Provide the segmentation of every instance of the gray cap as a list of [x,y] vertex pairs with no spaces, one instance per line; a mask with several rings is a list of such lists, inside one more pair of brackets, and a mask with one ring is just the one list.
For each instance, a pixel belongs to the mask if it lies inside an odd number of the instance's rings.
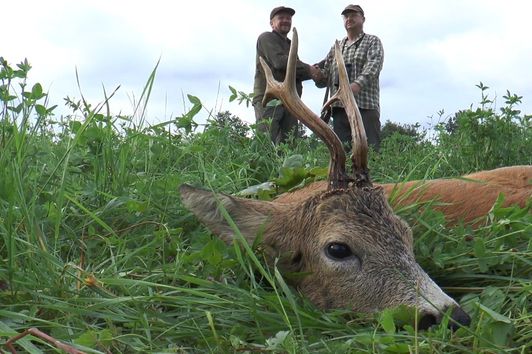
[[270,20],[277,14],[281,12],[285,12],[290,14],[292,17],[295,13],[295,10],[291,8],[283,6],[281,6],[274,8],[271,12],[270,16]]
[[362,16],[364,16],[364,12],[362,8],[358,5],[355,5],[351,4],[347,6],[346,7],[342,12],[341,15],[343,15],[348,12],[358,12],[362,14]]

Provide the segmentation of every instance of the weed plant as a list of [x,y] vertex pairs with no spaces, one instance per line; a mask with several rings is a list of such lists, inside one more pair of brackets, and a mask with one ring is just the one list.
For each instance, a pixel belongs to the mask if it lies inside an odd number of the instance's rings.
[[[313,135],[276,147],[265,134],[258,133],[227,111],[212,116],[200,131],[194,118],[203,108],[200,100],[190,95],[191,111],[155,127],[132,119],[108,114],[112,99],[93,107],[83,100],[66,99],[72,114],[57,119],[40,84],[27,87],[27,75],[31,68],[27,61],[12,67],[2,58],[0,71],[0,353],[7,339],[33,326],[88,353],[288,352],[293,353],[527,353],[531,351],[532,333],[531,315],[532,219],[530,208],[494,206],[482,227],[474,230],[464,225],[446,229],[441,215],[427,209],[423,213],[399,210],[414,228],[417,259],[426,271],[472,315],[472,325],[452,333],[443,325],[419,332],[411,324],[400,324],[398,312],[388,311],[372,315],[354,314],[346,310],[320,311],[289,286],[275,268],[266,267],[260,248],[239,241],[229,247],[208,232],[179,202],[178,187],[184,181],[231,194],[268,181],[276,181],[280,189],[258,195],[263,198],[326,176],[327,150]],[[530,116],[524,116],[515,108],[522,98],[507,93],[505,106],[498,114],[490,108],[482,85],[484,101],[480,108],[461,111],[447,125],[438,127],[436,140],[430,141],[420,134],[392,134],[383,142],[381,154],[372,154],[371,166],[374,178],[380,182],[455,175],[480,169],[519,164],[532,164]],[[56,352],[50,345],[37,338],[26,337],[16,343],[19,350],[31,353]],[[147,103],[154,75],[150,77],[143,93],[143,104]]]

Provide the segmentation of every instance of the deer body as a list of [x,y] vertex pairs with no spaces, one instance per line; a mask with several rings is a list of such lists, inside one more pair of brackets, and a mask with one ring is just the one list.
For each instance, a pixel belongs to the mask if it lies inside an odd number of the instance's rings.
[[[447,222],[452,225],[462,221],[466,223],[472,223],[487,215],[500,194],[504,195],[504,201],[503,206],[516,205],[523,207],[532,196],[532,166],[527,165],[523,166],[513,166],[478,172],[466,175],[460,178],[413,181],[398,183],[380,184],[393,207],[402,207],[418,203],[432,203],[433,208],[442,212],[445,216]],[[288,203],[305,199],[327,189],[327,181],[319,181],[299,190],[281,195],[274,200],[279,203]]]

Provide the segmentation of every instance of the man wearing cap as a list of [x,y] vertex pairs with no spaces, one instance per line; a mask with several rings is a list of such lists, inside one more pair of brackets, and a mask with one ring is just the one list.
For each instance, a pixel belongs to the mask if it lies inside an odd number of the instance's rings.
[[[297,135],[298,124],[297,119],[290,114],[282,105],[276,105],[263,107],[262,102],[266,87],[266,82],[265,75],[259,60],[259,56],[263,58],[271,69],[275,79],[279,81],[283,81],[285,77],[287,63],[291,40],[287,36],[291,29],[292,23],[292,17],[295,13],[294,9],[287,7],[281,6],[273,9],[270,15],[270,24],[273,31],[262,33],[258,38],[256,48],[256,66],[254,82],[254,91],[253,104],[255,111],[256,121],[258,129],[263,130],[267,129],[264,120],[268,119],[272,120],[270,131],[272,141],[276,144],[286,141],[290,134]],[[319,73],[318,69],[308,64],[304,63],[298,59],[296,67],[296,86],[298,94],[301,96],[302,92],[302,81],[317,77]]]
[[[377,36],[364,33],[363,28],[365,18],[363,9],[358,5],[349,5],[341,12],[347,36],[341,40],[340,45],[350,82],[350,86],[360,111],[368,142],[378,152],[380,145],[380,107],[379,98],[380,94],[379,83],[379,76],[383,66],[384,52],[381,41]],[[320,63],[322,75],[316,80],[316,86],[321,87],[328,86],[331,97],[338,90],[338,70],[334,56],[334,45],[324,60]],[[335,103],[332,108],[333,128],[344,145],[351,146],[351,130],[345,110],[340,103]]]

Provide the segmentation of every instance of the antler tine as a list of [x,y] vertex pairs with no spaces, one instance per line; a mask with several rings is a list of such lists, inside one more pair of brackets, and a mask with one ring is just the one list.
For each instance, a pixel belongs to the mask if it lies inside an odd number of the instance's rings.
[[330,152],[330,156],[328,182],[328,190],[346,188],[351,180],[347,175],[345,171],[345,166],[346,156],[339,139],[329,126],[324,122],[303,103],[296,90],[295,81],[296,66],[298,43],[297,29],[293,28],[293,36],[288,61],[286,74],[284,82],[280,83],[274,79],[271,70],[262,57],[259,58],[266,77],[267,86],[263,102],[264,105],[275,97],[280,99],[288,111],[323,140]]
[[343,105],[350,124],[352,137],[352,152],[351,156],[352,164],[352,173],[355,180],[355,185],[359,187],[371,185],[368,167],[368,146],[367,139],[360,112],[351,90],[343,56],[338,41],[335,41],[335,58],[338,66],[339,84],[338,90],[325,104],[323,109],[327,109],[334,101],[340,101]]

